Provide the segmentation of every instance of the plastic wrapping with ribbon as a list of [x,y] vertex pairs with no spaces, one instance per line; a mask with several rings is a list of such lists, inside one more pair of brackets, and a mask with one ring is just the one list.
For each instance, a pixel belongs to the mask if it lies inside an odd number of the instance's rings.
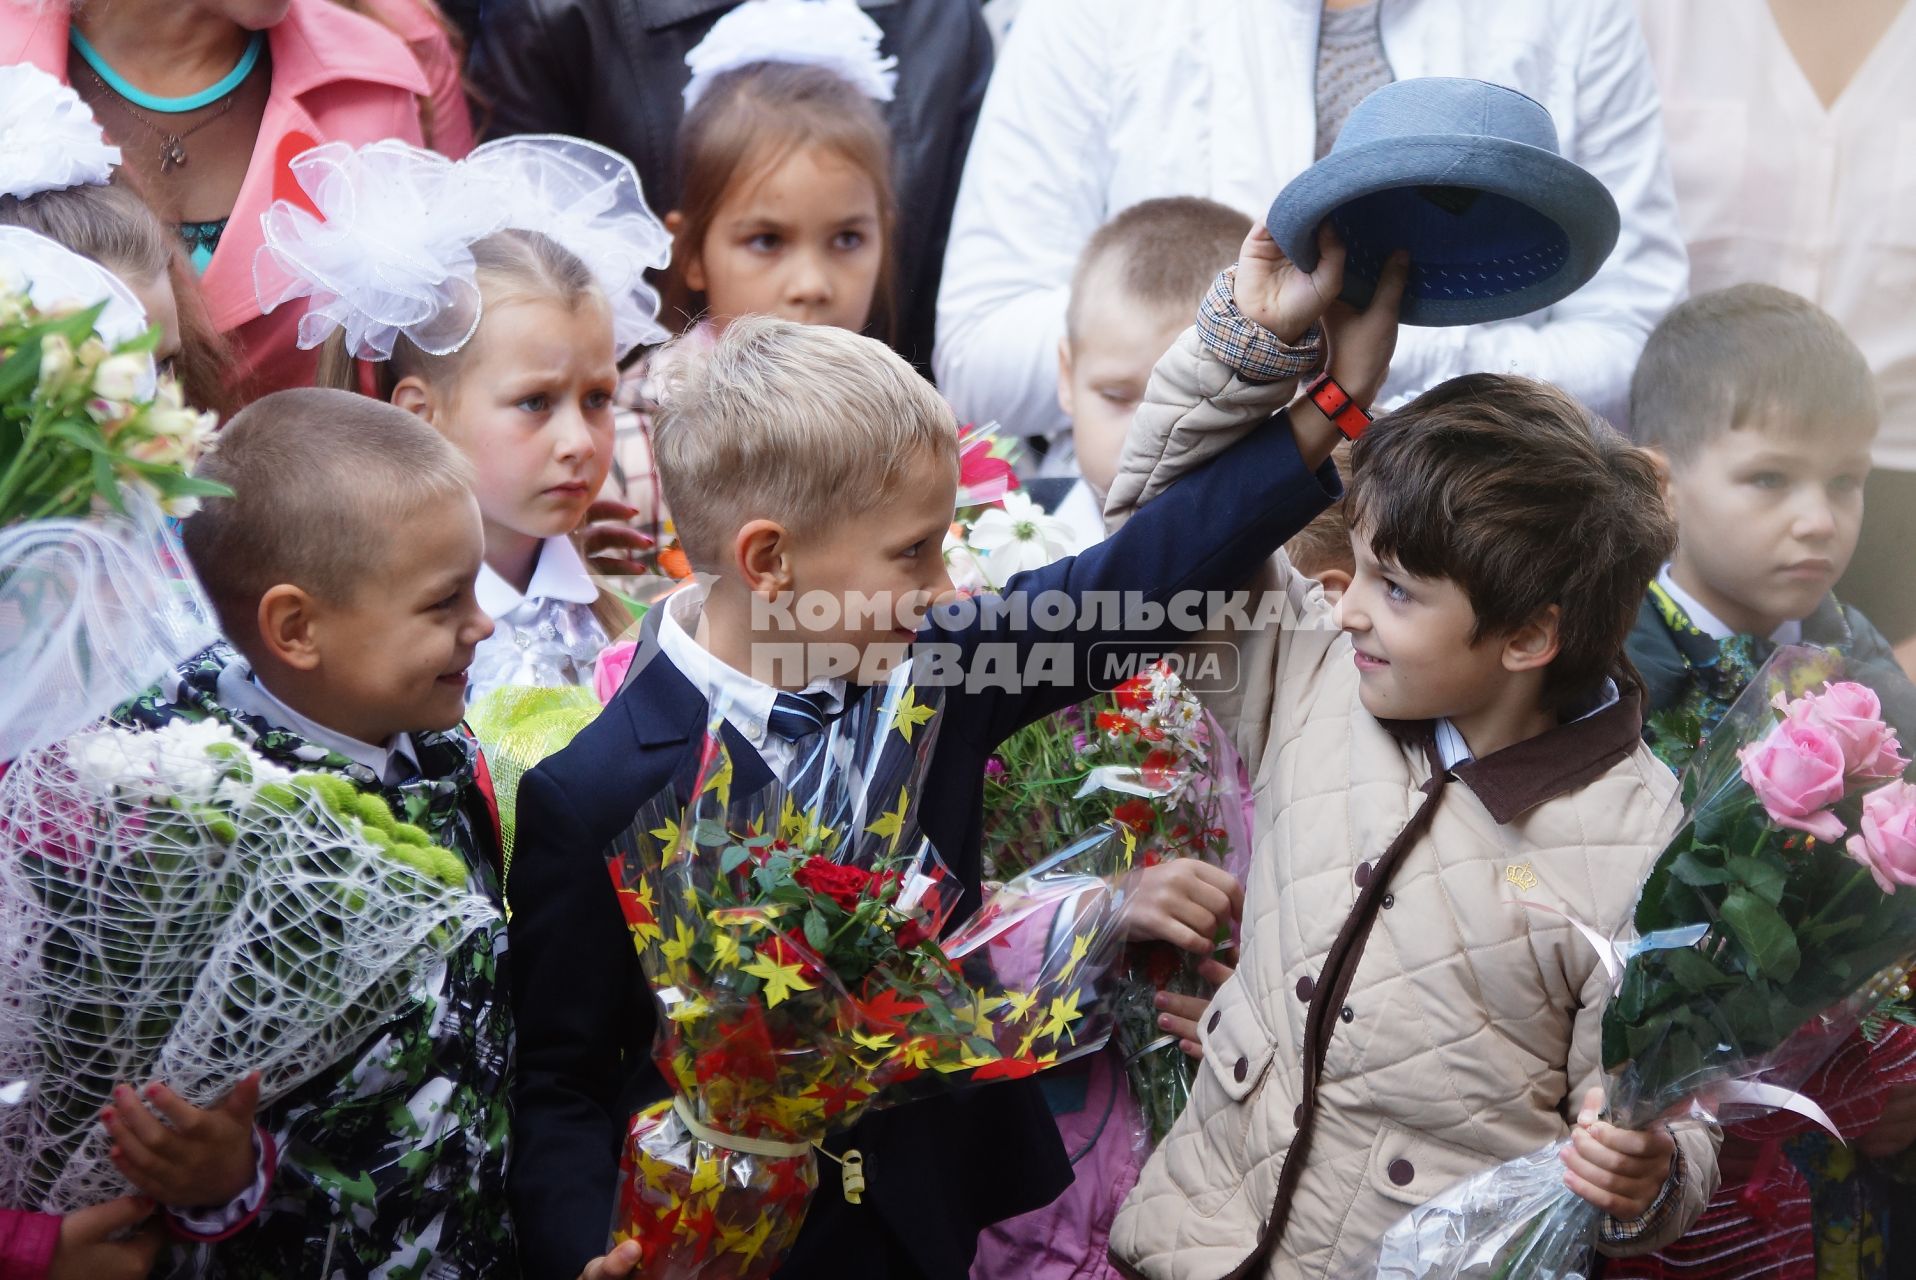
[[[1844,1136],[1830,1112],[1846,1099],[1819,1096],[1818,1072],[1902,986],[1916,953],[1916,793],[1908,763],[1873,691],[1847,677],[1843,658],[1833,651],[1794,645],[1777,650],[1710,735],[1682,776],[1685,821],[1657,859],[1640,893],[1628,937],[1614,942],[1577,922],[1615,982],[1602,1022],[1608,1116],[1628,1129],[1688,1118],[1724,1123],[1780,1111]],[[1354,1274],[1401,1280],[1460,1277],[1565,1279],[1588,1275],[1604,1216],[1565,1187],[1560,1143],[1484,1171],[1438,1194],[1391,1229]]]
[[848,708],[823,731],[801,741],[782,781],[747,776],[762,767],[715,714],[695,771],[642,812],[607,863],[659,1012],[654,1056],[674,1096],[631,1119],[613,1235],[641,1242],[643,1274],[658,1277],[759,1277],[773,1272],[796,1238],[825,1157],[849,1202],[883,1171],[865,1171],[861,1152],[820,1147],[873,1109],[902,1104],[970,1083],[1019,1078],[1101,1049],[1112,1031],[1108,975],[1118,954],[1125,895],[1121,879],[1137,843],[1123,828],[1096,828],[987,895],[979,911],[947,933],[963,891],[921,830],[918,807],[938,730],[937,693],[911,684],[909,663],[885,685],[853,691]]

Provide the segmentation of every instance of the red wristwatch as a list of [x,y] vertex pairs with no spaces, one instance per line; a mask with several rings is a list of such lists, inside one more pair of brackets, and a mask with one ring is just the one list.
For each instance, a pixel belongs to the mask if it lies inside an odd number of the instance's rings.
[[1305,389],[1305,394],[1345,437],[1354,441],[1360,437],[1373,420],[1372,414],[1356,403],[1339,383],[1327,371],[1319,374]]

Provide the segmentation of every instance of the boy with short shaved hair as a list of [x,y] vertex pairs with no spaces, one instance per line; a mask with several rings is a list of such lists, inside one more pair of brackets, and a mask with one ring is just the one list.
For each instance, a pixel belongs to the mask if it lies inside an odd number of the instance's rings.
[[[484,542],[466,460],[425,423],[389,405],[345,392],[309,389],[269,394],[234,417],[198,473],[232,488],[234,496],[209,499],[183,526],[185,550],[219,614],[225,639],[185,662],[158,687],[116,713],[123,722],[153,728],[176,720],[219,720],[268,760],[288,769],[336,772],[465,860],[473,887],[498,902],[497,833],[475,743],[461,730],[467,665],[491,626],[473,595]],[[182,1273],[249,1280],[399,1274],[467,1278],[516,1276],[504,1192],[512,1030],[502,987],[505,928],[498,918],[468,934],[438,972],[418,985],[410,1006],[362,1046],[261,1114],[279,1165],[269,1190],[178,1262]]]
[[1236,260],[1237,250],[1251,226],[1250,218],[1215,201],[1191,196],[1145,200],[1120,212],[1096,231],[1081,254],[1072,281],[1065,333],[1058,345],[1058,399],[1072,426],[1072,450],[1055,462],[1048,457],[1044,475],[1060,474],[1073,458],[1081,478],[1059,503],[1056,514],[1070,526],[1078,550],[1104,538],[1102,507],[1133,415],[1142,399],[1153,367],[1189,323],[1199,300],[1216,275]]
[[[1681,817],[1675,780],[1640,741],[1641,695],[1622,654],[1638,598],[1673,540],[1651,460],[1557,389],[1527,379],[1481,374],[1450,380],[1373,423],[1341,406],[1361,398],[1324,384],[1291,410],[1294,419],[1326,402],[1356,439],[1346,505],[1356,573],[1335,607],[1280,554],[1263,571],[1290,624],[1236,633],[1243,675],[1235,689],[1205,693],[1251,771],[1257,813],[1238,969],[1193,1028],[1204,1062],[1187,1107],[1151,1159],[1112,1229],[1111,1255],[1126,1275],[1161,1280],[1213,1280],[1220,1275],[1320,1280],[1353,1274],[1382,1235],[1417,1206],[1469,1176],[1566,1138],[1565,1185],[1605,1213],[1600,1246],[1609,1255],[1648,1253],[1687,1230],[1715,1186],[1714,1134],[1699,1128],[1623,1130],[1601,1118],[1601,1021],[1609,975],[1566,914],[1609,936],[1627,922],[1642,878]],[[1261,228],[1155,373],[1106,507],[1114,518],[1144,519],[1181,475],[1230,449],[1292,390],[1258,378],[1282,334],[1282,311],[1246,272],[1246,260],[1279,253]]]
[[1916,690],[1897,664],[1889,643],[1867,618],[1832,594],[1857,546],[1881,405],[1866,357],[1830,315],[1803,298],[1769,285],[1745,284],[1699,296],[1680,305],[1653,331],[1631,384],[1632,431],[1661,460],[1666,497],[1679,529],[1676,552],[1650,585],[1631,637],[1630,654],[1649,691],[1649,738],[1658,755],[1679,769],[1745,686],[1775,644],[1799,642],[1839,647],[1885,701],[1885,710],[1907,739],[1916,733]]

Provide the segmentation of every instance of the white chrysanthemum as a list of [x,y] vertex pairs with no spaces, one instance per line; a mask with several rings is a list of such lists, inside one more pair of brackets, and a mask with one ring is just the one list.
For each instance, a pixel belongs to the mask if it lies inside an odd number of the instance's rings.
[[105,185],[122,157],[119,148],[108,145],[89,107],[70,87],[30,64],[0,65],[0,194],[25,198],[42,192],[86,185]]
[[962,590],[975,593],[988,589],[988,583],[979,557],[967,543],[954,532],[948,531],[943,542],[942,552],[946,567],[954,586]]
[[[67,759],[77,781],[90,796],[103,799],[111,797],[117,785],[133,774],[136,766],[136,753],[129,750],[129,740],[133,735],[124,730],[102,728],[73,737],[66,744]],[[137,761],[144,762],[144,750],[137,753]]]
[[1070,553],[1071,532],[1066,522],[1047,514],[1024,493],[1015,490],[1004,495],[1002,507],[988,508],[977,517],[969,537],[970,546],[984,557],[983,567],[992,585],[1001,589],[1013,575],[1048,565]]

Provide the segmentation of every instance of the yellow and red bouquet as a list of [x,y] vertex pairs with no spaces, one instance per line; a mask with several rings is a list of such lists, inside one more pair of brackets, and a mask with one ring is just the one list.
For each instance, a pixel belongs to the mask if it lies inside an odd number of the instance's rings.
[[[694,777],[640,815],[608,864],[660,1013],[654,1055],[675,1096],[634,1116],[628,1132],[614,1237],[642,1243],[642,1273],[652,1277],[757,1277],[771,1274],[794,1242],[818,1178],[818,1143],[876,1109],[967,1083],[1022,1077],[1103,1047],[1113,1026],[1105,978],[1121,946],[1122,882],[1136,838],[1121,826],[1098,827],[995,891],[963,927],[944,933],[962,892],[919,827],[918,804],[938,727],[934,694],[910,684],[909,667],[887,685],[865,691],[842,717],[804,744],[787,783],[741,778],[720,716],[713,721]],[[836,1155],[846,1198],[855,1203],[865,1188],[861,1155]]]

